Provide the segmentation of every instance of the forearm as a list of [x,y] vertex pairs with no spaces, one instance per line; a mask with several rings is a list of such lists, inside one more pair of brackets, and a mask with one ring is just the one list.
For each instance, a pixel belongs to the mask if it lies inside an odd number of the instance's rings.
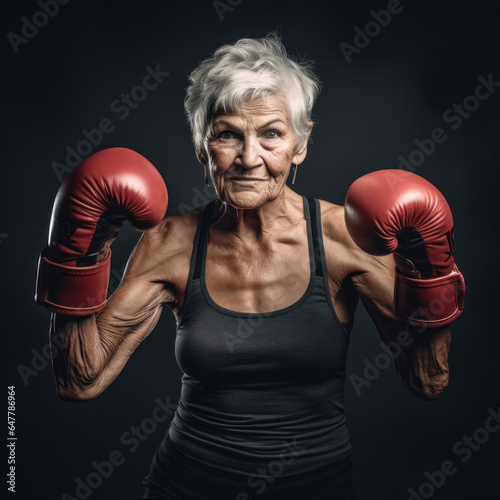
[[53,367],[58,395],[63,399],[70,400],[88,400],[96,397],[106,389],[115,379],[119,374],[132,354],[154,327],[161,312],[161,307],[157,307],[153,314],[139,322],[129,322],[124,325],[113,324],[113,314],[107,314],[105,309],[101,314],[82,317],[71,317],[53,313],[51,317],[50,336],[52,344],[57,342],[57,354],[53,362]]
[[362,296],[363,304],[372,318],[382,340],[387,344],[397,344],[399,347],[394,358],[394,363],[399,379],[412,393],[424,399],[435,399],[440,396],[448,384],[449,374],[448,356],[451,342],[451,331],[449,326],[432,328],[412,325],[397,318],[393,310],[388,306],[381,315],[382,307],[375,307],[375,302]]
[[[449,370],[448,357],[451,341],[451,332],[449,326],[438,328],[417,328],[403,324],[399,331],[403,330],[407,332],[405,345],[401,347],[401,354],[395,357],[394,362],[397,374],[402,383],[414,394],[424,399],[435,399],[440,396],[448,384],[449,378]],[[381,336],[386,343],[391,341],[391,335],[386,333]]]
[[97,381],[103,370],[104,364],[104,353],[97,328],[95,315],[80,317],[73,317],[52,313],[51,316],[49,333],[53,351],[57,353],[53,361],[53,367],[58,395],[64,399],[73,399],[77,400],[90,399],[95,396],[94,394]]

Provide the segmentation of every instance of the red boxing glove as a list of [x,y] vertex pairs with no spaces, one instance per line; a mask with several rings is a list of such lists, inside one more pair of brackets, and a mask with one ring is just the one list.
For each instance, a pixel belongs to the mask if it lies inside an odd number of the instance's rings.
[[358,246],[370,254],[381,255],[393,252],[397,267],[394,309],[399,317],[417,326],[440,327],[454,320],[463,310],[465,285],[463,277],[454,262],[453,220],[450,208],[443,195],[430,183],[421,177],[408,171],[387,169],[373,172],[359,178],[349,188],[345,202],[345,220],[348,231]]
[[111,148],[96,153],[87,158],[68,175],[59,188],[53,207],[48,244],[41,254],[38,265],[35,299],[38,304],[44,305],[52,311],[66,315],[79,316],[94,314],[105,307],[109,281],[111,252],[110,245],[117,235],[123,221],[127,220],[138,230],[144,230],[158,224],[164,217],[168,202],[167,190],[161,175],[149,161],[138,153],[126,148]]

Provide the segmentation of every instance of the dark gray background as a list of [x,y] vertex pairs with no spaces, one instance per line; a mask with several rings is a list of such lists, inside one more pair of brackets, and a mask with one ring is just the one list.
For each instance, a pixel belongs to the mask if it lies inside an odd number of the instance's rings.
[[[245,36],[260,37],[277,28],[289,52],[312,60],[324,87],[314,110],[315,127],[308,157],[299,170],[296,185],[297,192],[342,204],[348,185],[360,175],[381,168],[398,168],[398,155],[406,157],[416,148],[413,140],[427,138],[436,127],[444,128],[449,137],[415,171],[435,184],[447,198],[455,215],[456,259],[467,280],[466,310],[453,327],[450,386],[437,402],[424,402],[402,388],[391,366],[358,395],[346,380],[347,417],[352,440],[356,487],[359,499],[407,499],[410,486],[418,490],[426,471],[433,472],[450,458],[458,469],[432,497],[438,499],[491,498],[499,493],[498,481],[500,432],[492,435],[465,463],[452,451],[456,443],[483,425],[490,409],[499,410],[499,343],[495,315],[498,293],[496,214],[500,89],[494,93],[455,130],[442,120],[444,111],[473,93],[480,75],[500,81],[497,45],[499,19],[493,1],[426,2],[402,0],[403,10],[348,64],[339,47],[340,42],[353,43],[354,30],[372,20],[370,10],[386,9],[387,1],[299,2],[244,0],[220,19],[211,1],[172,2],[147,0],[127,2],[93,0],[67,3],[16,55],[7,38],[9,32],[20,34],[23,15],[30,19],[40,8],[35,1],[10,2],[2,20],[6,57],[4,65],[4,144],[1,239],[3,334],[8,346],[6,385],[17,385],[17,498],[59,499],[65,493],[75,496],[76,478],[85,479],[92,470],[92,462],[105,460],[117,449],[126,460],[91,494],[90,499],[139,498],[143,476],[169,422],[163,423],[133,452],[120,441],[123,434],[152,416],[156,398],[178,401],[181,374],[174,359],[175,323],[167,309],[154,331],[133,356],[120,376],[97,400],[81,404],[64,403],[57,398],[50,368],[41,363],[25,385],[18,371],[46,346],[49,313],[32,302],[37,255],[45,244],[53,199],[60,183],[52,165],[55,160],[64,164],[66,146],[75,147],[83,138],[82,129],[94,129],[103,118],[110,118],[116,127],[93,151],[121,145],[141,152],[157,166],[169,187],[171,214],[204,201],[196,194],[203,191],[202,168],[197,164],[183,112],[183,100],[189,72],[216,47]],[[381,351],[380,340],[365,312],[360,308],[352,335],[347,374],[363,375],[366,360],[373,361]],[[142,82],[147,66],[156,67],[171,74],[122,121],[110,108],[112,102]],[[113,246],[113,271],[120,273],[139,235],[127,226]]]

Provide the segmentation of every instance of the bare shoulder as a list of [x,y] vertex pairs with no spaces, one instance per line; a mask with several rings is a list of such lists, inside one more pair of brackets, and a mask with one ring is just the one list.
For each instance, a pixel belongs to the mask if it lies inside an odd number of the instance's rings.
[[379,256],[372,255],[367,253],[358,247],[348,232],[345,221],[345,207],[320,200],[325,252],[327,261],[333,262],[332,268],[337,270],[340,268],[343,276],[356,276],[357,279],[366,273],[380,275],[389,276],[393,281],[394,267],[394,260],[391,254]]
[[199,216],[201,209],[194,209],[184,214],[165,217],[158,225],[144,232],[133,252],[129,261],[127,272],[129,276],[135,274],[151,273],[155,276],[154,280],[167,281],[175,280],[176,271],[187,275]]
[[351,237],[347,229],[345,221],[345,210],[343,206],[320,200],[322,227],[326,259],[335,261],[334,269],[338,270],[344,277],[366,271],[370,264],[372,257],[358,247]]
[[155,250],[160,252],[165,257],[184,251],[187,247],[192,245],[198,222],[199,216],[201,209],[194,209],[184,214],[168,216],[163,219],[160,224],[144,233],[143,237],[145,245],[155,247]]
[[322,200],[319,200],[321,209],[321,219],[324,238],[330,240],[334,241],[347,246],[348,247],[356,247],[356,246],[349,234],[346,227],[344,216],[344,206],[339,205]]

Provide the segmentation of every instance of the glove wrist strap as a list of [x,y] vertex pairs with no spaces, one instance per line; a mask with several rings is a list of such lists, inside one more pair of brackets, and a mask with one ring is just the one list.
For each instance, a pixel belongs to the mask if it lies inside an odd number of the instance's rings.
[[399,318],[413,325],[434,328],[447,325],[460,315],[464,307],[465,284],[463,276],[455,265],[450,275],[427,279],[412,278],[404,275],[397,268],[397,275],[395,285],[395,310]]
[[46,257],[46,249],[41,253],[38,264],[35,297],[36,302],[57,313],[72,316],[82,316],[94,314],[105,307],[110,274],[111,250],[103,261],[91,266],[79,267],[70,266],[53,262]]

